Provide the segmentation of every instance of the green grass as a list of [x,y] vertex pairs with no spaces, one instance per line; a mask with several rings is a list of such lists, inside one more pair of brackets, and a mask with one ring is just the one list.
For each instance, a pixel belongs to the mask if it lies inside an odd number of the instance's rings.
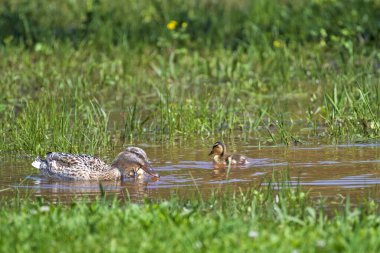
[[[307,143],[309,139],[318,139],[325,142],[351,142],[378,138],[380,129],[379,55],[376,43],[379,39],[377,14],[380,7],[377,1],[283,1],[223,1],[217,4],[207,0],[185,3],[181,1],[156,1],[145,3],[114,1],[110,4],[102,1],[76,1],[57,3],[42,1],[37,9],[35,3],[14,0],[5,2],[0,8],[0,117],[0,149],[21,151],[35,154],[53,150],[98,153],[117,145],[139,141],[166,142],[181,138],[224,136],[237,133],[242,136],[257,136],[261,143],[290,145],[298,141]],[[171,20],[177,20],[177,27],[172,31],[166,26]],[[301,133],[301,129],[308,129],[307,134]]]
[[[324,76],[312,78],[306,77],[302,73],[305,63],[294,60],[286,66],[289,80],[284,78],[279,70],[270,65],[262,66],[273,61],[283,62],[282,55],[274,54],[273,59],[259,60],[245,52],[219,51],[207,52],[203,55],[187,53],[179,56],[172,67],[171,56],[131,54],[123,56],[126,49],[118,47],[105,54],[84,47],[78,50],[63,44],[52,55],[44,55],[28,50],[11,47],[2,48],[5,56],[0,60],[2,79],[1,135],[3,140],[1,148],[7,150],[23,150],[34,153],[45,152],[52,148],[77,152],[95,152],[125,141],[134,141],[138,139],[148,139],[154,142],[182,137],[190,138],[194,135],[208,136],[216,134],[227,134],[238,131],[244,134],[254,134],[264,142],[269,139],[273,143],[290,143],[293,137],[304,137],[298,132],[301,127],[323,127],[322,136],[315,134],[309,137],[334,138],[341,141],[360,140],[377,137],[379,133],[379,99],[378,74],[364,65],[350,72],[339,72],[339,77],[327,68],[322,70]],[[228,54],[234,55],[239,64],[232,70],[234,64]],[[143,62],[145,57],[152,58],[151,62]]]
[[[353,47],[357,42],[364,43],[370,42],[376,44],[379,37],[377,14],[380,8],[378,1],[370,0],[365,2],[352,0],[346,1],[321,0],[288,2],[283,0],[270,1],[260,0],[251,1],[239,0],[217,2],[208,0],[198,0],[190,2],[175,0],[128,2],[120,1],[109,2],[98,0],[80,0],[57,3],[44,0],[37,3],[21,0],[6,0],[0,9],[0,37],[7,42],[21,42],[31,47],[37,42],[50,42],[54,40],[67,40],[76,44],[81,44],[83,40],[91,41],[96,44],[102,46],[118,43],[124,43],[129,46],[143,48],[147,44],[159,45],[163,47],[172,46],[173,42],[167,39],[175,39],[175,46],[183,45],[199,47],[200,45],[213,46],[225,46],[236,48],[246,44],[262,50],[271,45],[273,40],[279,39],[296,47],[300,44],[311,42],[337,42],[337,49],[353,53]],[[166,24],[172,20],[177,20],[179,33],[184,21],[188,24],[185,28],[187,37],[182,34],[173,35],[166,28]]]
[[3,200],[0,207],[0,252],[28,252],[32,251],[45,252],[155,252],[245,252],[249,251],[266,252],[377,252],[380,248],[379,236],[380,232],[379,206],[372,201],[363,202],[359,205],[353,206],[347,201],[345,207],[334,210],[324,208],[323,202],[310,199],[309,195],[297,189],[285,188],[276,193],[263,187],[256,190],[231,193],[215,193],[206,199],[198,197],[180,199],[174,196],[170,200],[155,202],[147,201],[141,204],[134,204],[127,201],[100,198],[90,203],[80,201],[69,205],[22,199]]

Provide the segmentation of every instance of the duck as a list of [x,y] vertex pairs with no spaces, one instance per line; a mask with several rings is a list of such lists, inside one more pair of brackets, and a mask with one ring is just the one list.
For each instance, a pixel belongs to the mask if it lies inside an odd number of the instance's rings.
[[214,164],[219,165],[244,165],[248,163],[248,161],[246,157],[241,155],[235,154],[227,154],[227,150],[225,144],[219,141],[217,141],[213,146],[211,151],[209,154],[209,156],[213,155],[213,160]]
[[148,176],[156,178],[161,177],[153,169],[150,165],[147,155],[143,149],[136,147],[127,147],[124,151],[120,152],[112,163],[113,164],[108,164],[97,157],[85,154],[75,154],[56,152],[50,152],[46,154],[46,158],[44,159],[37,157],[32,164],[32,166],[40,170],[44,175],[55,178],[81,180],[122,180],[126,178],[142,178]]

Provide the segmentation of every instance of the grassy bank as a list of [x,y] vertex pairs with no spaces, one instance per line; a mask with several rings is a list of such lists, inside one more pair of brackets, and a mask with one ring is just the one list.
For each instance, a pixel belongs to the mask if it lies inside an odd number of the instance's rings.
[[[189,137],[196,134],[205,137],[216,134],[228,134],[233,131],[255,135],[263,142],[289,144],[293,137],[301,139],[311,137],[334,139],[340,141],[354,141],[377,137],[379,133],[379,102],[380,96],[378,71],[371,67],[377,60],[376,56],[363,57],[364,62],[348,71],[341,69],[346,67],[345,62],[337,63],[337,69],[332,69],[334,64],[327,59],[317,63],[307,57],[307,49],[293,56],[293,52],[273,51],[270,58],[260,60],[254,53],[223,50],[201,53],[160,54],[156,51],[125,56],[127,49],[117,47],[108,53],[94,52],[92,48],[73,49],[69,46],[61,45],[52,54],[44,55],[33,51],[11,47],[2,49],[4,57],[0,58],[1,72],[1,119],[0,132],[2,140],[1,148],[8,150],[23,150],[36,153],[52,148],[77,152],[81,146],[82,151],[93,152],[115,144],[138,139],[149,139],[153,141],[171,140],[175,137]],[[299,132],[301,128],[308,129],[308,137]]]
[[69,205],[53,204],[42,201],[14,200],[2,201],[0,209],[0,251],[5,252],[132,252],[244,252],[250,251],[270,252],[377,252],[380,248],[378,237],[380,236],[378,209],[378,205],[371,201],[363,203],[354,209],[347,201],[346,207],[336,211],[330,210],[328,215],[322,205],[311,201],[306,193],[295,190],[281,190],[278,196],[263,188],[259,190],[232,194],[215,194],[207,199],[194,198],[189,200],[179,199],[174,197],[170,200],[156,203],[148,202],[138,205],[127,202],[100,200],[87,204],[83,202]]
[[171,141],[196,135],[202,137],[228,135],[233,132],[247,136],[256,136],[264,144],[290,144],[295,140],[322,139],[327,142],[341,141],[345,142],[360,141],[377,138],[380,130],[380,106],[379,69],[380,56],[377,51],[379,34],[377,14],[380,7],[377,1],[292,1],[232,1],[218,3],[202,0],[195,3],[172,1],[153,2],[149,4],[115,1],[111,4],[100,1],[75,1],[64,3],[41,1],[39,6],[27,1],[6,1],[0,8],[0,127],[0,150],[16,150],[34,154],[54,150],[95,153],[125,142],[145,141],[154,142]]

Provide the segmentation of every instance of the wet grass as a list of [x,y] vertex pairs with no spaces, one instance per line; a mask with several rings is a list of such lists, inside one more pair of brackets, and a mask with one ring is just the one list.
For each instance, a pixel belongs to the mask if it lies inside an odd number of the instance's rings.
[[[257,77],[249,75],[254,68],[251,63],[240,63],[246,65],[237,78],[226,79],[222,76],[214,77],[206,72],[209,59],[219,58],[220,52],[212,52],[203,57],[187,55],[175,64],[181,73],[175,77],[158,75],[157,71],[164,73],[171,72],[162,64],[160,71],[152,69],[152,63],[128,67],[115,56],[124,52],[124,48],[117,48],[113,54],[105,56],[95,52],[91,53],[84,48],[78,51],[70,47],[47,57],[28,50],[5,48],[6,57],[2,58],[2,105],[0,114],[1,122],[2,149],[15,150],[23,150],[34,153],[45,152],[50,148],[72,151],[94,152],[117,143],[129,142],[148,138],[152,141],[169,141],[174,138],[198,135],[205,137],[212,135],[227,135],[232,132],[255,135],[264,142],[289,144],[300,136],[299,128],[323,129],[310,136],[320,138],[333,138],[339,141],[351,141],[375,138],[379,135],[379,97],[378,74],[359,67],[357,71],[362,75],[357,77],[356,72],[344,73],[337,79],[335,73],[327,74],[317,83],[302,76],[294,82],[280,82],[276,71],[270,76],[258,70]],[[104,58],[101,64],[92,59],[84,58],[89,54]],[[218,59],[219,64],[229,65],[228,57]],[[246,53],[240,53],[237,61],[243,61],[247,57]],[[140,61],[144,56],[135,56],[131,60]],[[153,62],[161,60],[162,56],[154,56]],[[295,61],[289,68],[296,68],[299,63]],[[262,79],[267,79],[268,84],[261,84]],[[8,64],[13,60],[17,65]]]
[[[290,145],[305,142],[311,137],[329,142],[351,142],[378,138],[380,129],[380,108],[379,67],[380,57],[377,52],[378,30],[377,11],[380,7],[376,1],[368,1],[360,4],[356,1],[317,1],[288,3],[284,1],[230,1],[219,4],[206,0],[201,0],[197,4],[174,1],[154,2],[150,4],[122,3],[105,4],[101,1],[76,2],[53,4],[48,1],[40,8],[35,8],[34,4],[8,0],[0,9],[0,36],[1,40],[0,75],[0,149],[22,151],[35,154],[53,150],[96,153],[119,144],[139,141],[160,142],[193,137],[225,136],[237,132],[244,136],[257,136],[261,143]],[[301,129],[309,129],[308,134],[301,133]],[[41,12],[55,14],[42,16]],[[124,6],[133,6],[132,11]]]
[[33,201],[22,199],[3,200],[0,206],[0,252],[28,252],[32,251],[45,252],[88,252],[165,252],[169,251],[206,252],[245,252],[254,250],[260,252],[344,252],[348,251],[367,252],[375,252],[379,250],[379,206],[372,201],[366,201],[353,207],[347,200],[344,207],[337,209],[325,209],[323,202],[310,199],[309,195],[297,189],[284,188],[275,192],[269,188],[261,188],[244,192],[226,193],[216,192],[206,199],[197,197],[181,199],[175,196],[166,201],[152,202],[148,200],[142,204],[134,204],[126,200],[119,200],[103,197],[89,203],[81,201],[69,205],[47,202],[43,200]]

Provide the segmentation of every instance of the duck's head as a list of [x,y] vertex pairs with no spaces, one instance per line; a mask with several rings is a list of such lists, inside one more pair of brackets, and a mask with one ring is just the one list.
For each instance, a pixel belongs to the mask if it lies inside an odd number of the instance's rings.
[[140,148],[136,147],[128,147],[124,152],[119,153],[115,160],[112,164],[112,166],[118,168],[122,174],[128,177],[133,176],[141,177],[147,174],[153,177],[158,178],[160,177],[158,173],[155,172],[151,166],[145,151]]
[[215,143],[212,148],[211,153],[210,151],[209,156],[214,155],[218,155],[223,156],[226,152],[226,148],[224,144],[221,142],[219,141]]

